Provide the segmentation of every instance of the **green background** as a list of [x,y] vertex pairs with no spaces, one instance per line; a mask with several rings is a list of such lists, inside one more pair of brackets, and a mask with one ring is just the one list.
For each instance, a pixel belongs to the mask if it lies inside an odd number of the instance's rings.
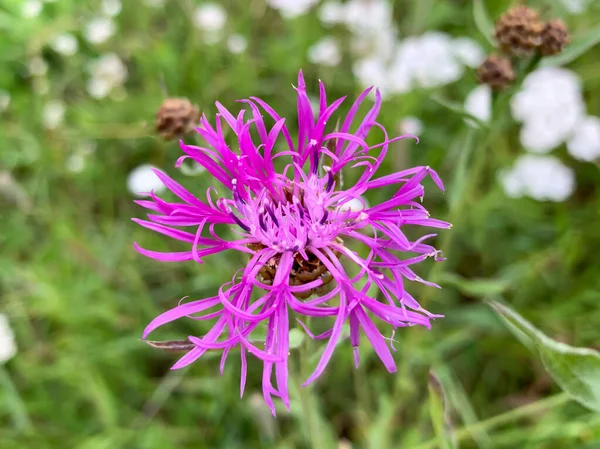
[[[506,198],[496,181],[496,173],[521,153],[517,125],[509,122],[487,143],[483,131],[468,131],[462,119],[432,100],[433,91],[417,90],[385,101],[380,120],[393,135],[406,114],[421,117],[426,127],[418,146],[409,142],[390,151],[383,173],[415,164],[435,167],[450,188],[444,196],[428,181],[425,203],[432,215],[455,223],[436,244],[443,246],[448,260],[429,273],[445,287],[441,291],[410,285],[411,292],[428,310],[446,315],[430,329],[408,328],[396,333],[398,373],[390,376],[368,347],[362,346],[362,366],[354,371],[349,341],[341,344],[322,378],[300,394],[292,381],[292,412],[280,409],[276,421],[262,404],[261,365],[251,361],[245,397],[239,400],[239,359],[231,356],[223,376],[218,375],[219,356],[210,354],[183,371],[168,371],[178,355],[160,352],[139,341],[146,323],[188,294],[193,300],[212,295],[246,260],[241,254],[213,255],[202,267],[194,263],[163,264],[135,253],[133,241],[155,250],[181,250],[185,247],[135,225],[129,218],[144,216],[126,189],[127,174],[142,162],[158,165],[200,196],[212,182],[208,176],[186,178],[172,166],[180,154],[177,142],[165,142],[153,134],[154,114],[166,95],[190,97],[209,117],[215,114],[214,100],[236,111],[235,100],[253,95],[264,98],[283,116],[295,120],[295,96],[291,84],[302,67],[310,90],[316,95],[316,79],[326,81],[329,99],[361,92],[352,75],[353,56],[345,46],[343,62],[336,68],[315,67],[306,60],[307,49],[328,33],[347,43],[348,32],[340,26],[328,31],[319,23],[315,11],[289,22],[259,0],[221,1],[229,15],[224,33],[243,33],[250,43],[245,54],[231,55],[223,43],[207,46],[190,20],[197,1],[167,0],[164,8],[150,9],[140,1],[124,0],[115,37],[98,46],[83,41],[81,28],[100,8],[91,0],[59,0],[46,6],[36,19],[20,18],[21,0],[0,1],[0,88],[10,92],[12,102],[0,120],[0,170],[12,176],[0,189],[0,307],[14,326],[19,353],[0,369],[0,448],[157,448],[335,447],[410,448],[437,447],[429,415],[428,372],[433,368],[446,391],[452,426],[463,431],[461,448],[600,448],[600,418],[574,402],[545,403],[525,416],[490,425],[489,418],[560,392],[531,352],[514,338],[481,298],[502,298],[551,337],[579,346],[597,347],[600,336],[600,225],[600,175],[596,164],[573,161],[562,147],[554,153],[576,171],[577,189],[570,200],[558,204]],[[487,43],[475,26],[469,0],[396,0],[393,19],[402,37],[435,29]],[[119,54],[129,69],[124,100],[93,100],[85,91],[87,61],[109,51]],[[582,77],[589,114],[600,115],[600,48],[593,48],[568,66]],[[575,36],[587,34],[600,20],[597,3],[585,14],[567,17],[555,1],[531,2],[547,14],[563,16]],[[34,94],[26,61],[41,53],[48,63],[49,93]],[[64,124],[51,131],[41,127],[42,107],[51,99],[62,99],[67,108]],[[61,32],[73,32],[81,39],[78,54],[65,58],[52,51],[47,44]],[[181,321],[155,334],[164,340],[202,334],[204,323]],[[472,69],[459,82],[434,91],[460,103],[476,83]],[[91,142],[97,146],[79,174],[65,169],[68,157]],[[455,177],[461,154],[472,140],[473,157],[463,175]],[[511,2],[485,1],[492,17],[497,17]],[[391,194],[384,190],[368,198],[372,205]],[[293,369],[306,349],[292,349]],[[426,279],[430,263],[416,269]]]

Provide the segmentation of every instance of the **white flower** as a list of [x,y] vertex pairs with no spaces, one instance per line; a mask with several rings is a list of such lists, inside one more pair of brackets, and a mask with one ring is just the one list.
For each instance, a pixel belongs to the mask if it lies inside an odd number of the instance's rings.
[[572,72],[566,69],[554,67],[545,67],[534,71],[525,78],[522,89],[511,98],[511,109],[514,119],[523,123],[520,135],[522,145],[529,151],[540,153],[547,152],[560,145],[570,137],[578,123],[582,121],[585,116],[585,106],[581,91],[581,83],[578,77]]
[[54,129],[58,127],[63,121],[66,110],[65,106],[63,102],[59,100],[52,100],[45,105],[42,112],[42,122],[43,126],[47,129]]
[[319,98],[315,96],[309,95],[309,100],[312,112],[315,117],[318,117],[320,110],[320,102]]
[[573,14],[578,14],[584,12],[588,5],[588,0],[559,0],[562,4],[567,10],[569,12]]
[[218,4],[214,3],[207,3],[200,6],[195,10],[193,19],[195,26],[199,29],[211,33],[219,32],[225,25],[227,18],[227,14],[224,8]]
[[350,49],[356,55],[369,58],[379,58],[387,62],[391,60],[395,53],[395,50],[398,44],[396,30],[392,27],[383,28],[376,33],[368,34],[355,33],[351,39]]
[[101,4],[103,14],[107,16],[112,17],[119,15],[122,9],[122,5],[120,0],[102,0],[102,6]]
[[465,100],[464,107],[465,111],[474,117],[484,122],[489,122],[491,115],[492,94],[491,89],[488,85],[479,85],[470,92]]
[[400,129],[402,134],[408,134],[418,136],[422,133],[423,129],[423,124],[421,120],[416,117],[412,116],[407,116],[402,119],[400,125]]
[[585,105],[582,99],[574,99],[562,103],[548,104],[546,109],[539,111],[537,116],[524,122],[520,135],[521,143],[525,149],[538,153],[546,153],[557,147],[570,138],[576,127],[585,118]]
[[50,44],[55,51],[63,55],[68,56],[72,56],[77,52],[78,48],[78,42],[74,35],[69,33],[65,33],[56,37]]
[[114,53],[107,53],[90,63],[89,68],[90,73],[95,77],[109,80],[114,85],[119,85],[123,83],[127,76],[127,68],[120,58]]
[[69,172],[74,173],[79,173],[83,171],[85,167],[85,158],[83,154],[77,153],[72,153],[67,159],[66,164],[66,168]]
[[571,130],[566,134],[561,127],[560,118],[556,116],[554,120],[548,121],[544,119],[529,121],[523,124],[519,135],[522,146],[528,151],[535,153],[547,153],[562,144],[569,134]]
[[600,118],[594,116],[590,116],[577,125],[571,138],[567,143],[567,149],[570,155],[577,159],[585,161],[593,161],[600,158]]
[[388,68],[382,60],[378,58],[364,58],[355,62],[353,66],[353,73],[363,87],[368,87],[373,85],[383,91],[387,90],[388,84]]
[[92,78],[88,81],[87,90],[90,95],[95,98],[103,98],[109,94],[113,89],[122,85],[127,77],[127,68],[118,56],[113,53],[107,53],[89,64],[88,69]]
[[35,56],[30,59],[28,63],[28,71],[31,76],[42,76],[46,74],[48,69],[48,65],[43,58],[39,56]]
[[427,32],[421,36],[420,41],[417,46],[419,54],[413,62],[414,66],[413,77],[422,87],[435,87],[447,84],[457,80],[463,75],[463,67],[455,57],[452,46],[452,42],[449,35],[439,32]]
[[581,83],[577,75],[567,69],[555,67],[545,67],[536,70],[527,76],[524,81],[522,89],[511,99],[511,109],[513,117],[518,121],[524,122],[530,119],[535,119],[540,112],[548,109],[557,110],[567,103],[581,103]]
[[319,41],[308,50],[308,60],[313,63],[332,67],[337,66],[341,62],[342,56],[337,41],[331,37],[325,37]]
[[391,3],[386,0],[350,0],[345,6],[345,22],[350,30],[363,36],[366,33],[378,33],[384,30],[392,27],[392,8]]
[[343,212],[349,210],[353,212],[358,212],[363,210],[369,207],[367,202],[365,198],[362,197],[358,198],[353,198],[345,203],[338,209]]
[[127,188],[133,195],[140,196],[146,196],[151,192],[159,193],[165,189],[165,187],[153,170],[154,166],[147,164],[143,164],[131,171],[128,176],[127,183]]
[[452,44],[454,53],[460,62],[468,67],[475,68],[481,65],[486,58],[486,54],[480,45],[475,41],[469,38],[463,37],[453,39]]
[[409,37],[400,43],[390,72],[393,77],[398,77],[403,81],[399,84],[404,90],[394,90],[400,92],[408,90],[413,83],[421,87],[430,88],[448,84],[460,78],[463,72],[463,66],[459,63],[454,54],[450,37],[444,33],[436,32],[428,32],[421,36]]
[[23,18],[32,18],[36,17],[41,13],[43,5],[39,0],[26,0],[22,5],[21,13]]
[[198,176],[206,171],[205,167],[195,161],[191,161],[190,163],[182,163],[179,168],[182,173],[187,176]]
[[116,30],[115,24],[111,18],[105,17],[97,17],[88,22],[84,30],[85,39],[92,44],[100,44],[106,41],[113,36]]
[[341,3],[337,1],[326,1],[321,7],[318,12],[318,16],[321,22],[326,25],[332,25],[342,23],[346,20],[346,11],[345,6]]
[[227,47],[230,52],[234,54],[240,54],[244,52],[247,48],[248,44],[247,39],[243,36],[239,34],[233,34],[228,37],[227,42]]
[[112,84],[108,81],[104,79],[100,78],[91,78],[88,82],[86,88],[87,92],[94,98],[99,99],[106,97],[112,89]]
[[519,157],[514,166],[510,169],[500,173],[499,178],[506,195],[514,198],[528,196],[540,201],[564,201],[572,194],[575,188],[575,178],[573,170],[565,165],[558,159],[552,156],[526,154]]
[[0,89],[0,112],[2,112],[6,110],[9,106],[11,101],[11,97],[9,92],[4,90]]
[[0,363],[4,363],[9,360],[16,355],[17,351],[14,335],[7,318],[4,314],[0,313]]
[[267,2],[271,8],[279,10],[280,14],[285,18],[293,18],[304,14],[308,12],[313,6],[317,4],[319,0],[267,0]]

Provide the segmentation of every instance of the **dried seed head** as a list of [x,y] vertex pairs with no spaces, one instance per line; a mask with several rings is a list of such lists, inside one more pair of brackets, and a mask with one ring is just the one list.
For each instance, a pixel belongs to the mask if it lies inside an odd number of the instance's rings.
[[156,130],[165,140],[169,140],[187,133],[191,131],[200,118],[200,113],[198,107],[194,105],[186,98],[168,98],[163,102],[156,115]]
[[542,39],[541,37],[544,25],[536,11],[525,6],[516,6],[511,8],[497,20],[495,27],[495,36],[499,43],[502,50],[507,53],[518,56],[531,54],[537,48],[541,45]]
[[490,54],[478,69],[477,74],[479,82],[483,84],[487,84],[495,90],[500,90],[509,85],[515,80],[515,75],[510,58],[494,54]]
[[540,50],[543,55],[546,56],[559,54],[569,42],[570,38],[567,27],[563,21],[559,19],[555,19],[546,23],[541,36],[542,40]]

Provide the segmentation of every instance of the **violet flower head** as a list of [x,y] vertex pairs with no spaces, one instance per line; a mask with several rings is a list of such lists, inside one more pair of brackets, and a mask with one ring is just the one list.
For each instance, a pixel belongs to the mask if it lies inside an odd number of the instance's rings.
[[[396,328],[417,325],[429,327],[434,315],[424,310],[404,288],[404,280],[415,281],[434,286],[420,278],[410,267],[429,257],[441,260],[437,249],[423,242],[436,234],[429,234],[411,242],[402,231],[408,226],[448,228],[450,224],[432,218],[421,203],[425,191],[421,181],[428,176],[443,190],[439,177],[428,167],[417,167],[384,176],[376,176],[392,141],[412,136],[390,138],[376,119],[381,107],[381,96],[376,90],[374,104],[358,124],[357,111],[372,89],[365,90],[354,102],[337,130],[325,131],[344,98],[328,104],[324,86],[320,82],[320,105],[318,114],[313,114],[301,71],[297,85],[298,138],[294,140],[285,120],[265,102],[254,97],[240,102],[248,108],[235,116],[219,103],[214,128],[203,115],[197,130],[207,147],[180,144],[184,154],[177,162],[189,157],[203,166],[229,192],[216,200],[216,189],[208,189],[204,202],[162,172],[156,171],[161,180],[181,201],[172,204],[153,195],[151,199],[136,202],[151,211],[148,221],[133,219],[140,225],[190,245],[189,251],[162,253],[136,247],[143,255],[165,262],[195,261],[202,264],[206,256],[230,250],[247,253],[248,262],[212,297],[179,305],[154,319],[145,330],[144,337],[160,326],[183,317],[216,321],[211,330],[201,337],[188,337],[195,346],[174,365],[173,370],[188,365],[210,350],[223,350],[221,370],[230,351],[238,347],[241,359],[241,395],[245,386],[248,353],[264,363],[262,384],[265,401],[275,414],[274,396],[279,398],[289,410],[288,370],[290,314],[296,319],[312,338],[328,340],[315,370],[304,384],[312,382],[323,373],[342,334],[343,325],[347,322],[356,366],[359,361],[359,342],[361,330],[389,372],[396,370],[389,340],[376,327],[373,317],[391,326],[390,335]],[[391,187],[397,191],[385,202],[368,208],[361,198],[368,190]],[[333,328],[315,337],[302,321],[307,317],[329,320]],[[356,170],[355,185],[341,188],[341,169]],[[250,335],[260,324],[267,327],[266,339],[260,348]],[[364,139],[374,130],[382,136],[381,143],[370,147]],[[231,228],[237,237],[226,240],[216,232],[222,226]],[[227,145],[224,136],[223,126],[228,126],[235,136],[235,143]],[[359,200],[363,205],[362,211],[348,207],[348,202]],[[380,295],[370,294],[374,287]]]

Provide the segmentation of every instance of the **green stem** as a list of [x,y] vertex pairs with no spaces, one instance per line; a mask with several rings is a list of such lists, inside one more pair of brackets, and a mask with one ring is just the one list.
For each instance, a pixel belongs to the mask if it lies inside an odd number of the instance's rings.
[[[570,397],[565,393],[561,393],[515,409],[469,426],[464,427],[456,431],[454,436],[458,442],[466,439],[476,432],[488,431],[495,428],[509,423],[521,418],[537,414],[548,409],[557,408],[565,404],[570,401]],[[438,437],[414,447],[413,449],[432,449],[437,447],[443,442]]]
[[1,365],[0,368],[0,381],[4,386],[7,393],[11,413],[16,428],[22,431],[29,432],[33,429],[33,427],[25,405],[10,375],[5,366]]

